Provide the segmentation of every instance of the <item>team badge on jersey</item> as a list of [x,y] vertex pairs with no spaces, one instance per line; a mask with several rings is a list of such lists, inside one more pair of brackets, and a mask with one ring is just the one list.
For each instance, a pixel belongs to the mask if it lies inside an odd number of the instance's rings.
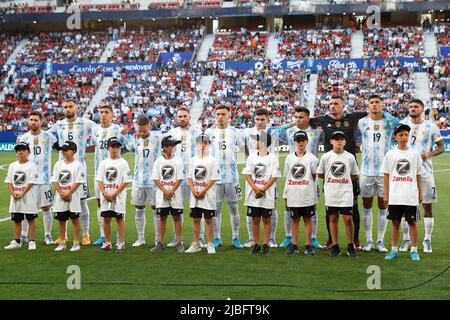
[[116,168],[112,167],[106,169],[106,180],[111,183],[115,182],[117,180],[118,172]]
[[351,124],[347,121],[344,121],[343,123],[344,127],[349,127],[350,125]]
[[70,183],[72,179],[71,174],[71,172],[67,170],[62,170],[59,175],[58,179],[60,184],[62,185],[66,185]]
[[194,171],[195,178],[197,181],[201,181],[205,180],[205,179],[207,175],[207,170],[205,166],[197,166]]
[[39,143],[39,139],[37,138],[35,138],[34,141],[33,141],[35,145],[38,145]]
[[262,163],[259,163],[255,165],[254,172],[255,178],[259,179],[263,178],[266,174],[267,169],[266,165]]
[[291,169],[291,173],[294,178],[298,180],[302,179],[306,174],[306,169],[304,165],[302,164],[296,163]]
[[335,124],[336,128],[340,128],[341,126],[341,122],[340,121],[336,121]]
[[405,159],[401,159],[397,162],[396,167],[396,169],[397,173],[401,176],[405,176],[406,175],[410,172],[411,168],[411,165],[409,161]]
[[337,161],[333,163],[331,167],[331,173],[334,177],[339,178],[343,177],[346,171],[346,167],[344,163],[340,161]]
[[16,171],[14,175],[14,184],[18,186],[20,186],[24,185],[27,178],[26,174],[22,171]]
[[68,123],[68,129],[72,130],[74,126],[73,125],[71,122],[69,125]]
[[379,131],[379,126],[380,125],[376,124],[374,126],[374,131]]
[[171,180],[173,177],[175,173],[175,171],[173,167],[169,165],[164,165],[166,166],[163,166],[161,170],[162,170],[162,174],[163,180]]

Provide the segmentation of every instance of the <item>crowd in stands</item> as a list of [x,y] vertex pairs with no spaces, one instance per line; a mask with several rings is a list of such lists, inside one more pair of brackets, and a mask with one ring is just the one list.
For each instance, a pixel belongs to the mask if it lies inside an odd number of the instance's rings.
[[266,49],[269,37],[267,32],[251,32],[244,29],[240,32],[216,34],[212,48],[209,53],[208,60],[241,60],[246,61],[264,59],[266,54]]
[[[108,92],[105,101],[114,108],[115,117],[117,122],[130,126],[131,130],[135,120],[141,115],[145,114],[151,118],[153,129],[160,129],[164,131],[168,129],[174,125],[174,118],[176,110],[179,106],[185,106],[190,108],[197,89],[201,75],[201,69],[199,64],[195,62],[191,65],[189,62],[178,66],[159,68],[157,70],[138,74],[130,74],[118,71],[112,74],[114,81]],[[98,121],[99,117],[98,110],[96,107],[91,116],[94,121]]]
[[386,109],[395,116],[401,119],[407,116],[408,112],[408,102],[414,98],[415,88],[413,73],[414,69],[403,69],[398,60],[394,59],[386,62],[384,66],[378,66],[374,68],[367,67],[363,69],[351,69],[347,67],[333,68],[330,69],[324,68],[318,76],[317,92],[315,108],[315,116],[324,114],[329,111],[329,102],[332,94],[338,94],[342,96],[346,99],[346,107],[348,112],[359,111],[366,111],[368,97],[372,94],[378,94],[383,98]]
[[148,61],[155,62],[158,56],[159,52],[174,52],[193,51],[200,46],[203,38],[203,30],[199,28],[183,29],[160,30],[154,31],[145,31],[142,27],[140,30],[124,32],[120,33],[113,52],[109,58],[109,61],[114,62],[141,61]]
[[120,1],[111,1],[114,3],[103,3],[81,4],[76,3],[66,7],[66,12],[73,12],[74,9],[78,9],[81,11],[116,11],[135,10],[139,9],[141,5],[140,1],[134,0],[124,0]]
[[56,73],[44,76],[42,72],[39,68],[33,72],[24,73],[13,67],[3,66],[0,75],[0,131],[5,130],[22,131],[27,129],[27,117],[30,111],[35,110],[42,111],[49,127],[63,116],[62,102],[68,98],[74,98],[78,103],[81,115],[84,113],[91,99],[96,92],[103,77],[101,73],[97,74],[76,74],[64,75]]
[[438,45],[443,46],[450,46],[450,24],[438,24],[434,26],[434,33],[438,43]]
[[20,52],[15,63],[22,64],[45,63],[50,59],[52,63],[70,63],[93,62],[98,62],[99,59],[106,46],[108,41],[106,32],[54,32],[46,33],[42,32],[38,34],[32,34],[28,36],[30,40]]
[[450,126],[450,56],[447,56],[447,59],[441,58],[437,58],[434,62],[433,67],[429,69],[431,104],[432,117],[429,118],[434,121],[442,130]]
[[204,109],[200,119],[205,127],[209,125],[214,121],[214,106],[218,104],[225,104],[229,106],[232,112],[232,125],[241,128],[250,127],[254,125],[253,121],[255,110],[261,107],[265,107],[272,112],[271,122],[276,125],[285,123],[290,120],[290,112],[294,107],[306,102],[306,92],[304,87],[307,82],[307,76],[304,71],[282,70],[270,70],[270,66],[266,66],[261,70],[250,70],[246,72],[234,70],[227,70],[217,75],[213,83],[210,94],[204,98]]
[[351,50],[351,29],[350,29],[340,31],[334,30],[308,30],[286,31],[281,32],[279,36],[279,45],[278,54],[279,58],[334,58],[350,58]]
[[409,57],[415,57],[424,56],[424,51],[423,32],[421,28],[417,27],[398,27],[394,28],[370,29],[364,29],[364,42],[363,49],[365,58],[370,57],[394,57],[398,56]]
[[21,35],[16,35],[0,34],[0,49],[1,47],[0,56],[0,65],[2,65],[6,63],[8,59],[9,56],[11,55],[21,39]]

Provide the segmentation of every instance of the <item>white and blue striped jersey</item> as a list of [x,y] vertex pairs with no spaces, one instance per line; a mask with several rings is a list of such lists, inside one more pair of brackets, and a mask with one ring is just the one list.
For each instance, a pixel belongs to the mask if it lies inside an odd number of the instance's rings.
[[291,154],[296,151],[296,147],[294,139],[294,134],[299,131],[303,131],[307,133],[308,137],[308,144],[306,150],[312,154],[317,157],[318,153],[319,142],[322,134],[322,129],[319,127],[314,128],[310,126],[306,129],[301,129],[296,126],[293,126],[283,131],[283,129],[280,133],[279,140],[289,145],[289,153]]
[[31,153],[30,152],[29,160],[34,163],[38,171],[39,175],[38,182],[35,184],[50,184],[51,174],[51,162],[52,148],[53,144],[57,141],[57,138],[51,133],[47,131],[43,131],[38,135],[33,135],[30,131],[18,137],[18,141],[22,142],[26,142],[29,144]]
[[[413,124],[410,119],[410,116],[400,121],[410,126],[411,130],[408,143],[408,146],[416,150],[421,154],[427,153],[432,150],[435,144],[443,139],[439,129],[433,122],[426,120],[420,124]],[[431,158],[423,161],[422,178],[426,179],[433,176],[433,167]]]
[[107,140],[112,137],[117,137],[124,146],[128,148],[129,141],[128,137],[121,134],[122,129],[118,124],[113,124],[107,128],[103,128],[100,124],[93,127],[92,131],[91,140],[91,145],[95,145],[95,172],[96,174],[101,162],[102,161],[110,157],[107,148]]
[[[91,135],[93,127],[96,126],[96,123],[88,119],[78,117],[74,122],[68,122],[67,119],[63,119],[56,122],[48,131],[56,133],[58,140],[58,144],[61,145],[67,140],[72,141],[77,145],[77,151],[75,154],[75,159],[85,166],[85,160],[86,148],[90,140]],[[62,152],[60,152],[59,159],[62,160],[63,158]]]
[[361,145],[362,159],[361,174],[367,176],[383,176],[383,174],[380,170],[383,160],[386,154],[392,147],[392,139],[395,126],[386,126],[386,121],[383,117],[381,120],[372,120],[369,115],[359,120],[357,127],[357,129],[361,136]]
[[205,134],[209,136],[211,140],[210,155],[216,159],[219,169],[219,175],[220,179],[216,184],[237,183],[239,179],[237,164],[237,158],[236,154],[244,145],[244,140],[241,131],[233,127],[229,126],[225,129],[215,128],[209,128],[205,130]]
[[152,171],[154,163],[161,153],[160,135],[155,135],[151,134],[148,138],[143,138],[133,137],[129,143],[129,150],[135,152],[135,163],[134,170],[133,185],[140,188],[155,188],[156,186],[154,182],[151,178]]
[[278,135],[277,131],[273,130],[271,131],[267,129],[262,130],[258,130],[255,125],[255,127],[250,128],[242,129],[242,134],[244,141],[246,148],[247,146],[248,153],[249,155],[258,151],[256,150],[255,145],[255,139],[251,138],[251,135],[256,135],[262,131],[266,132],[266,133],[271,135],[271,144],[268,148],[269,153],[275,153],[275,147],[277,146],[278,142]]
[[[189,170],[189,164],[192,158],[198,154],[197,146],[195,140],[203,131],[192,126],[187,130],[185,130],[180,127],[173,128],[166,133],[165,136],[171,135],[174,138],[183,142],[176,147],[175,157],[182,159],[183,165],[183,176],[187,177]],[[187,179],[183,179],[182,185],[187,185]]]

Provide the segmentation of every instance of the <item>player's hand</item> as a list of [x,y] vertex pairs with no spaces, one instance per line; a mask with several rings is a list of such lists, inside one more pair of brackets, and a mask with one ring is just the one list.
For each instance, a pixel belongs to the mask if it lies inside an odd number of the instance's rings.
[[13,198],[16,200],[20,200],[21,198],[21,193],[18,192],[13,194]]
[[389,201],[389,197],[385,196],[384,195],[383,199],[385,207],[387,208],[388,206]]
[[430,157],[430,153],[428,152],[421,155],[423,161],[425,161],[429,159]]
[[129,128],[127,126],[123,126],[121,132],[122,135],[127,135],[129,131]]
[[418,198],[420,204],[421,202],[422,204],[423,198],[423,197],[421,193],[419,193],[419,200]]
[[199,192],[198,193],[198,197],[199,199],[203,199],[206,193],[205,191],[201,191]]
[[106,201],[108,202],[112,202],[111,195],[105,192],[103,195]]

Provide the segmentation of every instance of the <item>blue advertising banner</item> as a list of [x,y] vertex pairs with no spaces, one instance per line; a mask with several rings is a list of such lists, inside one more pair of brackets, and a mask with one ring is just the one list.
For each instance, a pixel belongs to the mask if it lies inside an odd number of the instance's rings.
[[21,73],[37,73],[38,69],[47,74],[60,72],[66,75],[80,73],[84,73],[97,74],[101,69],[105,76],[111,76],[113,72],[123,67],[126,73],[141,73],[157,69],[156,68],[157,64],[153,62],[131,62],[127,63],[91,63],[69,64],[34,64],[20,65],[18,68]]
[[449,55],[450,55],[450,46],[442,46],[441,49],[441,56],[446,57]]
[[[285,60],[280,59],[278,60],[272,60],[272,67],[276,69],[280,69],[284,70],[289,69],[293,70],[304,69],[311,69],[311,72],[315,73],[322,68],[337,68],[360,69],[367,67],[375,68],[379,66],[383,66],[385,62],[389,61],[392,59],[376,58],[374,60],[368,59],[299,59],[295,60],[291,59]],[[263,69],[264,61],[232,61],[226,60],[218,62],[219,70],[235,69],[243,71]],[[395,58],[399,61],[403,68],[413,67],[415,71],[418,71],[419,65],[418,58]],[[422,58],[424,66],[428,63],[428,58]]]
[[177,64],[181,63],[185,61],[190,61],[192,58],[193,52],[191,51],[187,51],[189,52],[171,52],[161,53],[159,59],[159,64],[166,64],[170,61],[175,62],[173,63]]

